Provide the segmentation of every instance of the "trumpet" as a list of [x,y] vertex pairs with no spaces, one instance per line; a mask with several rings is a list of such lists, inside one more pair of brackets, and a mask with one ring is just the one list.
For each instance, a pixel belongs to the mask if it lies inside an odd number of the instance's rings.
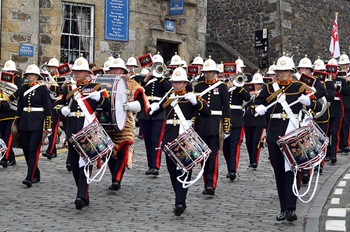
[[[8,100],[10,96],[16,92],[18,88],[17,87],[15,84],[2,81],[0,81],[0,92],[4,93],[6,96]],[[17,110],[18,99],[16,99],[10,102],[10,109],[14,111],[18,111]]]
[[151,71],[152,73],[152,75],[158,78],[161,77],[163,77],[168,71],[167,66],[166,68],[165,64],[158,62],[157,62],[152,65],[152,66],[144,68],[140,70],[138,69],[139,70],[134,69],[136,70],[134,71],[139,71],[139,74],[143,76],[147,76]]
[[232,83],[234,87],[243,87],[244,85],[247,81],[247,77],[243,74],[239,73],[239,74],[231,76],[230,75],[227,79],[227,82],[231,82]]

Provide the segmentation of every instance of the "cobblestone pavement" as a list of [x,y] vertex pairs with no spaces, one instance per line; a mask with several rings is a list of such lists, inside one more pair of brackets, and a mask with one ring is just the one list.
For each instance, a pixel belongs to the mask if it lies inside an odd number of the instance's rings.
[[28,189],[22,184],[26,171],[26,165],[23,157],[17,157],[17,166],[5,168],[0,167],[0,231],[182,231],[309,231],[317,231],[319,214],[332,188],[337,180],[332,174],[341,175],[336,170],[345,169],[349,158],[343,155],[339,157],[338,165],[332,166],[327,163],[319,182],[320,194],[309,204],[298,203],[297,209],[298,221],[293,223],[283,222],[276,222],[275,217],[279,210],[278,198],[272,169],[266,154],[261,154],[259,167],[255,170],[248,168],[248,155],[243,144],[242,149],[238,177],[236,181],[232,182],[226,178],[226,166],[222,154],[220,154],[219,175],[218,185],[214,197],[209,197],[202,195],[203,181],[199,181],[189,189],[187,208],[184,214],[179,217],[173,215],[174,196],[165,164],[165,156],[162,157],[162,165],[159,176],[155,178],[144,175],[147,167],[143,140],[136,139],[134,165],[132,169],[126,171],[121,189],[117,193],[107,189],[111,182],[108,170],[100,182],[90,184],[90,205],[81,211],[75,210],[74,202],[76,191],[72,174],[65,169],[66,149],[61,150],[57,158],[51,160],[41,157],[39,163],[41,171],[41,182]]

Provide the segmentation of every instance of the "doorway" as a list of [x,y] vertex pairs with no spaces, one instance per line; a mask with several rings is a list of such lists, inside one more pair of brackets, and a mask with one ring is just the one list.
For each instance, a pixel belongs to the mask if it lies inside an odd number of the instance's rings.
[[178,52],[178,47],[179,43],[175,43],[163,41],[161,40],[157,40],[157,52],[158,50],[164,59],[165,64],[168,65],[173,55],[175,55],[175,52],[179,53]]

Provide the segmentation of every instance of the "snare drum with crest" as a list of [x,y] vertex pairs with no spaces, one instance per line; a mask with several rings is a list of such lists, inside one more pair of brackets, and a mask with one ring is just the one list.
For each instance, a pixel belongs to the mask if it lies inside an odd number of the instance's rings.
[[102,126],[104,127],[106,131],[110,132],[117,131],[122,131],[125,126],[127,116],[127,112],[123,108],[123,104],[127,102],[127,86],[126,81],[124,77],[110,74],[106,74],[104,75],[97,75],[96,79],[95,81],[101,84],[103,89],[104,88],[107,90],[109,94],[111,102],[111,109],[105,110],[101,108],[97,108],[96,113],[97,118]]
[[6,143],[2,140],[4,139],[0,139],[0,161],[5,157],[7,149]]

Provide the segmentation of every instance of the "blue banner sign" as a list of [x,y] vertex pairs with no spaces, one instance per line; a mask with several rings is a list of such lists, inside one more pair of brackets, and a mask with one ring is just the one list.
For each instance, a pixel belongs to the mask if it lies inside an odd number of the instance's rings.
[[105,26],[104,24],[105,32],[105,40],[122,41],[129,41],[129,0],[105,0]]
[[183,15],[184,13],[184,0],[170,0],[170,4],[169,15]]
[[19,56],[24,56],[33,57],[34,55],[34,45],[26,44],[20,44],[19,47]]

